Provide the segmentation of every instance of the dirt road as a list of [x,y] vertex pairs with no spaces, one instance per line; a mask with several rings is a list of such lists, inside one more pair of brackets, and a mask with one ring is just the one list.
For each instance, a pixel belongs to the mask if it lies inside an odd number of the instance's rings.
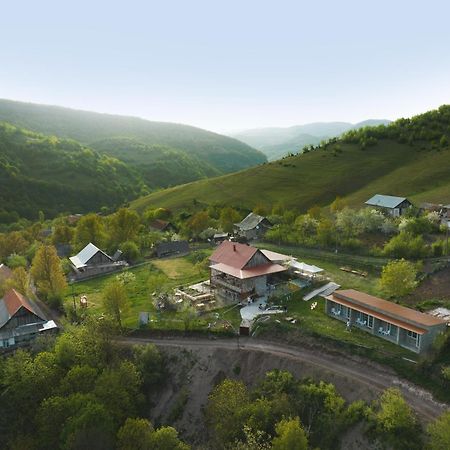
[[292,360],[303,364],[307,364],[341,376],[356,384],[364,386],[372,391],[380,392],[390,387],[395,387],[399,388],[407,401],[420,416],[427,421],[433,420],[449,407],[447,405],[434,401],[431,394],[424,390],[415,386],[408,382],[397,377],[390,369],[368,362],[364,362],[348,359],[341,355],[334,355],[321,352],[315,349],[295,347],[277,343],[249,338],[229,339],[173,338],[121,338],[120,342],[128,344],[134,344],[153,343],[160,347],[181,348],[189,350],[208,349],[215,351],[222,349],[239,352],[261,353],[261,357],[268,356]]

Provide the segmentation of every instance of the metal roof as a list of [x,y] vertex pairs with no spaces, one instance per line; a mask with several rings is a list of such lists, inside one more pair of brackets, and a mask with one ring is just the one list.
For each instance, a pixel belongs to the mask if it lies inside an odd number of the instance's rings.
[[267,220],[265,217],[256,214],[252,212],[250,212],[240,223],[236,223],[235,226],[239,228],[240,230],[245,231],[251,230],[257,227],[262,221]]
[[387,195],[377,194],[364,203],[371,206],[375,206],[389,208],[393,209],[406,200],[408,200],[404,197],[399,197]]
[[348,300],[354,304],[358,304],[368,309],[366,310],[377,310],[384,314],[385,316],[403,321],[410,322],[418,326],[426,327],[438,325],[443,325],[444,321],[438,318],[432,316],[397,304],[353,289],[335,291],[332,295],[335,299],[339,299]]
[[[259,251],[257,248],[247,245],[228,241],[223,241],[208,259],[214,264],[221,263],[238,269],[242,269],[254,255],[255,253]],[[266,256],[267,262],[271,262],[270,261]]]
[[45,321],[46,319],[44,315],[36,303],[27,298],[18,292],[14,289],[10,289],[4,296],[0,301],[0,328],[4,326],[17,312],[21,307],[23,307],[33,314],[40,318],[41,320]]
[[77,269],[85,267],[90,259],[96,254],[100,252],[112,261],[113,261],[111,257],[94,245],[94,244],[90,243],[76,255],[69,258],[72,263]]
[[246,279],[266,275],[282,272],[286,270],[286,268],[278,264],[270,263],[253,267],[248,269],[241,269],[222,263],[210,265],[210,268],[227,274],[240,279]]
[[283,262],[292,261],[296,259],[292,256],[287,255],[272,251],[264,249],[261,249],[261,252],[274,263],[279,262]]
[[323,269],[318,267],[314,265],[310,265],[303,262],[291,261],[290,264],[291,267],[298,270],[302,272],[307,272],[313,274],[323,272]]

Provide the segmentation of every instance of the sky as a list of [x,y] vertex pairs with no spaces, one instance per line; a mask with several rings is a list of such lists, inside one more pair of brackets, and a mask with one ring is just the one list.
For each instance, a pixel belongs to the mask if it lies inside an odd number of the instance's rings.
[[288,126],[318,121],[359,121],[371,118],[395,119],[421,113],[450,101],[450,2],[445,0],[409,1],[400,0],[356,1],[218,0],[102,1],[0,0],[0,98],[56,105],[116,114],[132,115],[154,120],[184,123],[219,132],[269,126]]

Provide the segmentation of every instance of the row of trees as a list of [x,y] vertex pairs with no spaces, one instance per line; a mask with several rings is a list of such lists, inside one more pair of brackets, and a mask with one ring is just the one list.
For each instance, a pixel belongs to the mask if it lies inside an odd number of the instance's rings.
[[323,382],[316,383],[309,379],[297,380],[288,372],[275,370],[267,373],[264,379],[253,389],[249,391],[242,382],[227,379],[214,388],[210,395],[205,414],[209,426],[213,434],[214,448],[253,450],[279,449],[288,450],[303,450],[309,448],[333,449],[338,447],[343,434],[357,424],[363,424],[362,429],[370,441],[376,441],[383,446],[387,445],[398,450],[407,450],[422,449],[425,445],[432,450],[442,450],[450,448],[450,412],[445,413],[429,426],[425,435],[417,418],[398,390],[393,388],[385,391],[378,400],[369,405],[362,401],[356,401],[348,406],[332,384]]
[[[441,256],[446,250],[443,239],[438,239],[430,246],[423,237],[444,233],[446,229],[440,227],[440,220],[437,214],[433,213],[416,217],[417,211],[411,211],[411,216],[399,218],[392,218],[375,209],[365,208],[355,210],[345,206],[339,199],[333,203],[328,211],[313,206],[306,214],[298,216],[289,211],[282,214],[273,214],[268,217],[276,226],[267,232],[266,239],[278,243],[298,244],[306,246],[329,248],[341,248],[379,255],[398,258],[417,259],[429,256]],[[377,242],[371,248],[366,242]]]
[[184,450],[189,447],[179,440],[176,430],[170,427],[153,428],[147,417],[151,400],[155,392],[162,387],[166,378],[165,359],[153,345],[135,347],[130,350],[119,347],[112,342],[109,323],[104,320],[100,322],[89,321],[83,325],[68,330],[54,341],[39,339],[34,348],[38,353],[20,350],[8,358],[0,360],[0,448],[36,450],[53,448],[78,449],[94,448],[109,450],[115,448],[122,450],[135,449],[174,450]]

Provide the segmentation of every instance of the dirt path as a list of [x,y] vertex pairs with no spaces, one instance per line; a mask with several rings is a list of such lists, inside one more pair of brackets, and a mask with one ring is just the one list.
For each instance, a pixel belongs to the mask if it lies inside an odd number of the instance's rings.
[[349,384],[354,383],[368,390],[378,393],[390,387],[395,387],[399,388],[407,401],[420,416],[427,421],[433,420],[449,407],[448,406],[434,401],[431,394],[424,390],[415,386],[408,382],[397,377],[391,370],[367,361],[360,362],[352,359],[346,359],[341,355],[337,356],[320,352],[316,349],[302,348],[266,341],[248,338],[232,339],[219,339],[215,340],[195,338],[123,338],[119,341],[126,344],[134,344],[153,343],[159,346],[169,348],[179,348],[190,350],[208,349],[212,351],[223,350],[245,353],[260,353],[262,357],[266,356],[280,358],[316,367],[325,373],[330,372],[349,380]]

